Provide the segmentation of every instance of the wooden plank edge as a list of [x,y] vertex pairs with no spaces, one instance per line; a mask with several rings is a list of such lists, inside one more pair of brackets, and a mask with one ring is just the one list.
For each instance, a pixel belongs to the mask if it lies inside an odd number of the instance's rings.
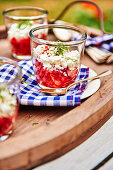
[[[56,151],[58,152],[49,155],[43,158],[42,160],[34,162],[33,164],[32,163],[26,167],[21,167],[24,168],[31,168],[31,167],[35,168],[36,167],[48,162],[57,158],[63,155],[69,151],[73,149],[82,143],[91,136],[98,130],[112,117],[113,113],[113,108],[111,111],[107,113],[108,114],[104,116],[103,119],[102,119],[89,129],[85,132],[82,134],[81,134],[79,138],[73,142],[63,147],[59,150]],[[34,163],[35,166],[33,167],[33,165]]]
[[[92,135],[102,126],[108,121],[113,114],[113,110],[111,110],[111,111],[107,113],[108,114],[104,116],[103,119],[102,119],[89,129],[82,134],[81,134],[79,138],[71,143],[68,144],[57,150],[56,153],[52,153],[46,156],[39,160],[35,160],[34,162],[29,161],[29,164],[23,164],[23,166],[21,166],[20,167],[20,162],[18,167],[17,165],[15,168],[11,166],[10,169],[14,169],[19,170],[21,168],[21,170],[32,168],[36,166],[39,166],[50,161],[59,157],[63,155],[72,149],[76,147],[82,143]],[[1,170],[9,169],[7,168],[9,167],[4,167],[4,169],[2,166]],[[23,159],[19,159],[20,158],[16,159],[18,162],[22,160],[23,162]],[[24,154],[25,157],[27,155],[28,156],[27,152],[25,156]],[[5,162],[4,165],[6,164]],[[21,158],[21,154],[20,157]],[[14,161],[13,159],[12,161]]]
[[[21,136],[22,139],[19,139],[19,137],[13,139],[8,141],[8,147],[11,147],[13,141],[14,152],[13,150],[12,155],[9,159],[8,154],[5,155],[4,160],[0,158],[0,167],[3,168],[3,166],[13,168],[22,167],[26,167],[26,166],[30,167],[31,163],[33,166],[34,162],[38,162],[36,163],[40,164],[42,159],[47,156],[56,152],[61,149],[65,146],[76,141],[78,138],[90,128],[91,128],[101,120],[102,120],[107,113],[112,109],[113,103],[113,92],[112,83],[112,79],[108,79],[108,81],[96,94],[91,97],[80,106],[77,107],[71,111],[69,113],[58,119],[48,126],[46,125],[34,131],[32,131],[32,135],[26,134]],[[88,114],[84,116],[84,120],[80,124],[78,115],[80,110],[85,111],[84,109],[84,105],[88,106],[90,104],[92,99],[92,109],[94,105],[94,100],[97,104],[97,109],[93,110],[91,109],[89,114]],[[68,118],[72,121],[74,117],[75,116],[78,120],[78,124],[74,124],[74,122],[70,122],[73,124],[69,124],[68,131],[67,133],[67,127],[60,129],[60,133],[57,128],[66,122],[68,123]],[[17,148],[19,144],[16,144],[17,141],[22,143],[23,139],[23,137],[26,142],[26,146],[23,148]],[[39,134],[43,134],[44,130],[46,134],[39,139]],[[32,146],[28,139],[32,136],[31,142],[33,142]],[[98,106],[98,102],[100,102],[103,104],[99,105]],[[105,94],[107,93],[108,94],[107,99],[105,95]],[[54,134],[55,130],[57,130],[57,134]],[[97,100],[99,95],[100,96],[99,101]],[[1,143],[3,146],[4,147],[4,143]],[[55,135],[52,136],[51,133]],[[99,117],[99,121],[97,118],[98,117]],[[103,109],[102,111],[102,107],[103,105]],[[87,119],[87,123],[86,125],[86,121]],[[82,115],[83,117],[83,112]],[[81,128],[82,125],[82,130]],[[45,138],[46,140],[43,139]],[[38,142],[38,147],[37,145]]]

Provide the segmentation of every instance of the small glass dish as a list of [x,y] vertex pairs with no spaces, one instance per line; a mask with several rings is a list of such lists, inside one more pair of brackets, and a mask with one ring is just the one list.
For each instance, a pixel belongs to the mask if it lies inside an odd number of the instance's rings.
[[19,96],[20,86],[21,74],[21,70],[20,68],[15,61],[12,60],[4,57],[0,57],[0,142],[3,141],[8,138],[8,137],[12,132],[14,124],[16,120],[17,114],[18,116],[19,104]]
[[[14,7],[16,8],[11,8],[7,9],[4,11],[3,12],[4,19],[8,36],[8,37],[10,44],[13,57],[14,57],[21,60],[22,59],[30,59],[31,57],[30,41],[29,32],[31,28],[44,24],[47,24],[47,16],[48,12],[44,9],[35,7]],[[37,37],[44,39],[46,39],[46,34],[42,32],[38,32],[37,35]]]
[[[49,25],[45,25],[34,28],[30,31],[31,42],[31,46],[32,58],[34,72],[36,77],[37,81],[42,88],[48,87],[53,88],[62,88],[66,87],[75,81],[77,76],[79,72],[81,57],[83,57],[84,53],[84,47],[85,41],[87,36],[85,32],[78,28],[73,26],[64,25],[52,24],[47,24]],[[44,30],[48,33],[47,40],[43,40],[36,37],[36,32],[40,30]],[[56,34],[58,38],[58,32],[60,32],[60,38],[62,39],[64,34],[64,40],[68,33],[70,37],[68,41],[61,41],[57,38],[55,36]],[[73,42],[73,35],[77,37]]]

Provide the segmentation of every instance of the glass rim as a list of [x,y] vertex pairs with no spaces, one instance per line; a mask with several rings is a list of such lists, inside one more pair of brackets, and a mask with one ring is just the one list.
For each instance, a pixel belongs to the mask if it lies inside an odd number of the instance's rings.
[[16,83],[18,81],[16,80],[21,80],[22,72],[20,67],[17,63],[17,62],[11,59],[4,57],[0,56],[0,65],[1,63],[5,64],[9,64],[15,66],[16,69],[17,67],[17,76],[16,76],[11,80],[7,81],[9,82],[0,83],[0,89],[12,84]]
[[[36,7],[26,6],[22,6],[24,7],[17,7],[9,8],[3,11],[3,16],[9,18],[9,19],[18,20],[33,20],[45,18],[47,16],[48,12],[47,10],[42,8]],[[9,15],[8,12],[16,11],[17,10],[34,10],[42,12],[42,15],[34,16],[29,16],[27,17],[23,16]]]
[[[66,25],[60,24],[48,24],[46,25],[38,26],[30,30],[29,34],[31,39],[36,42],[39,43],[46,45],[55,46],[59,46],[59,45],[63,46],[67,46],[80,44],[84,42],[86,40],[87,36],[87,35],[84,31],[79,28],[75,26]],[[34,32],[41,29],[45,29],[47,28],[51,28],[49,29],[54,28],[60,28],[65,29],[65,28],[69,30],[75,31],[79,33],[83,36],[81,39],[76,40],[72,40],[65,42],[67,41],[61,41],[59,42],[47,40],[40,39],[33,35],[33,31]]]

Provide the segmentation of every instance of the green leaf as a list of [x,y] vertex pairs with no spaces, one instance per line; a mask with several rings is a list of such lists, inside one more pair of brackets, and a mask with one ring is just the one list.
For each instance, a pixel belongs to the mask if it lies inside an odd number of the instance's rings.
[[33,121],[32,126],[39,124],[38,122],[34,122]]
[[29,83],[27,82],[26,81],[24,78],[21,78],[21,82],[23,83],[23,82],[27,84]]
[[34,25],[30,22],[32,21],[22,21],[22,22],[18,24],[18,28],[20,29],[24,29],[29,25],[30,26]]
[[[68,51],[68,47],[64,46],[63,47],[63,43],[61,44],[60,42],[59,46],[55,47],[57,48],[57,52],[56,50],[55,55],[63,55],[64,51]],[[59,41],[58,40],[58,42],[59,42]]]
[[30,77],[35,75],[31,73],[28,74],[29,76]]
[[72,60],[74,62],[78,61],[78,60],[67,57],[66,59],[68,60]]

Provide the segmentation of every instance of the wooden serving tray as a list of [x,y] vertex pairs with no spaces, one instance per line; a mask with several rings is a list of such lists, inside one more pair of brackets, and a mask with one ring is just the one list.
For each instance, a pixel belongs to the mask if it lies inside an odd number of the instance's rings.
[[[33,167],[44,163],[48,161],[58,157],[81,143],[94,133],[97,130],[112,116],[113,112],[113,73],[112,75],[105,77],[101,79],[101,86],[99,90],[95,94],[88,98],[82,101],[81,105],[74,107],[42,107],[24,106],[20,106],[19,114],[15,125],[13,134],[5,141],[0,143],[0,169],[24,169]],[[82,64],[86,65],[93,69],[98,73],[110,69],[113,71],[113,65],[98,65],[91,60],[90,58],[85,55],[82,60]],[[6,39],[2,39],[0,42],[0,56],[8,57],[13,59],[10,52],[9,45]],[[39,122],[36,125],[32,126],[32,122]]]

